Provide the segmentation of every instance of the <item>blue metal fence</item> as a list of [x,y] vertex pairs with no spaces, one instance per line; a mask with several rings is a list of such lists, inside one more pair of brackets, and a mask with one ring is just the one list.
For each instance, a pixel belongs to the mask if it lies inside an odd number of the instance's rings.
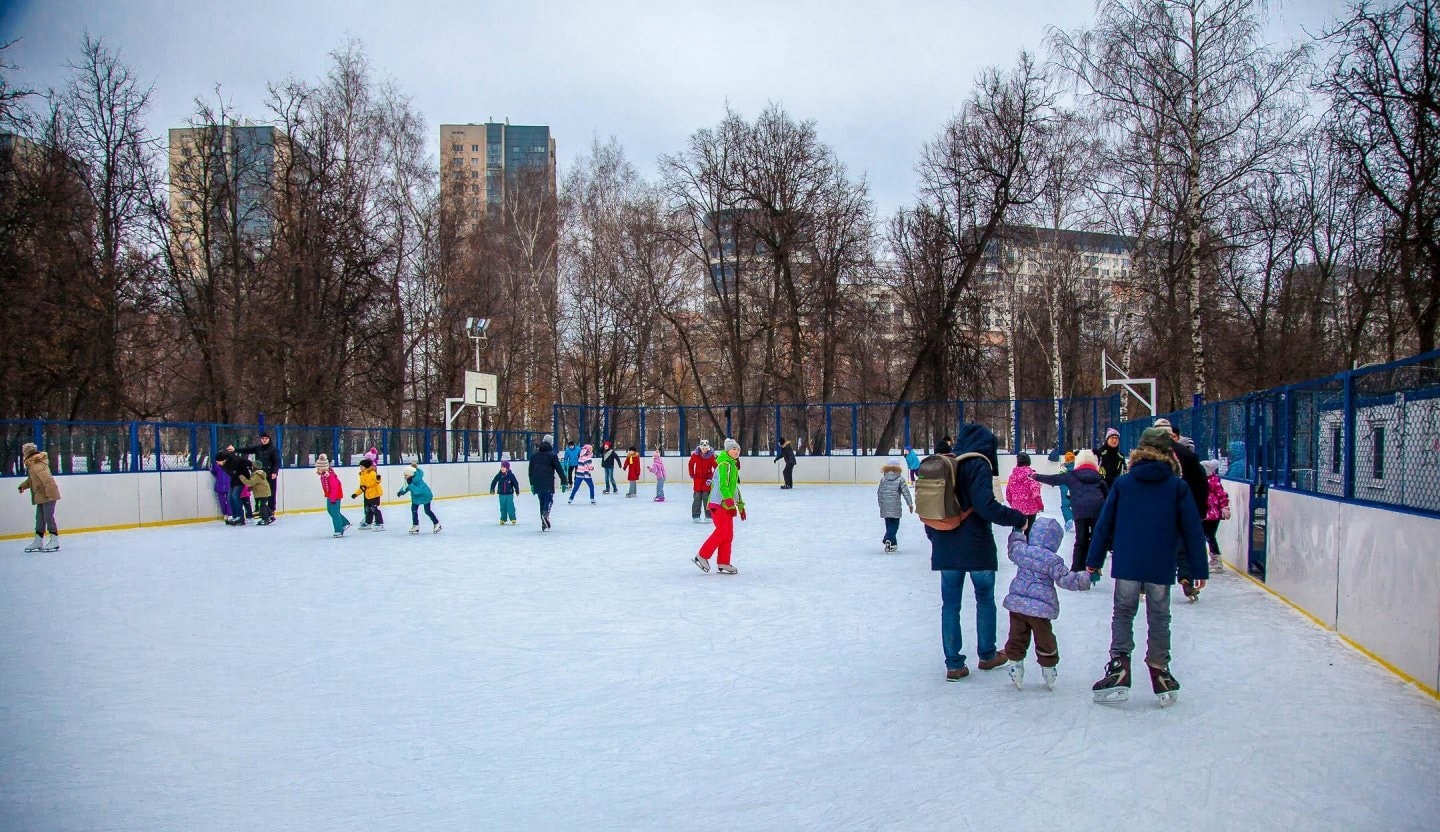
[[993,429],[1003,446],[1051,455],[1069,448],[1097,446],[1107,427],[1119,423],[1119,395],[1100,397],[1053,400],[902,402],[894,441],[890,447],[878,448],[879,436],[896,403],[890,402],[795,404],[629,407],[585,405],[555,405],[553,412],[553,432],[560,445],[573,440],[597,445],[607,438],[623,448],[632,445],[643,452],[656,448],[671,454],[687,451],[701,439],[736,438],[747,451],[762,452],[775,446],[781,438],[789,438],[802,455],[861,455],[898,453],[903,447],[931,450],[944,435],[955,436],[964,422],[979,422]]
[[[256,444],[262,426],[199,423],[0,420],[0,476],[24,475],[20,448],[31,441],[49,454],[52,470],[60,474],[114,473],[208,469],[217,451],[229,445],[243,447]],[[525,459],[540,440],[539,431],[491,431],[400,428],[268,425],[264,427],[279,451],[283,467],[310,467],[321,453],[338,466],[355,465],[370,448],[375,448],[382,463],[397,464],[416,462],[427,464]]]
[[[1262,487],[1277,487],[1440,516],[1440,350],[1396,362],[1372,366],[1164,414],[1181,433],[1192,438],[1202,458],[1222,459],[1226,476]],[[1120,427],[1123,448],[1132,448],[1152,419],[1127,421]]]

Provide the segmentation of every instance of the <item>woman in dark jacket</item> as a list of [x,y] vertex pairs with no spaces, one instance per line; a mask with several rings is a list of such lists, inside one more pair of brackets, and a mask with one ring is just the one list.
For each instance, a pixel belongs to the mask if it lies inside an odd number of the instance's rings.
[[1095,451],[1099,464],[1099,471],[1107,486],[1113,486],[1115,482],[1126,470],[1126,458],[1119,448],[1120,435],[1115,428],[1108,428],[1106,434],[1105,442]]

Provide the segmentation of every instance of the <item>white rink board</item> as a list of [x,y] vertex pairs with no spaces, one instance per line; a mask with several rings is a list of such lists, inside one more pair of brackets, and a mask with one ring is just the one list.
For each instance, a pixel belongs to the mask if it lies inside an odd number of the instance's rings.
[[1249,554],[1251,543],[1251,526],[1250,505],[1251,485],[1244,483],[1222,479],[1222,483],[1230,500],[1232,516],[1230,520],[1221,522],[1217,530],[1216,537],[1221,549],[1222,559],[1231,568],[1243,571],[1248,571]]
[[1268,493],[1267,517],[1266,584],[1332,629],[1336,626],[1340,533],[1338,504],[1333,501],[1272,489]]

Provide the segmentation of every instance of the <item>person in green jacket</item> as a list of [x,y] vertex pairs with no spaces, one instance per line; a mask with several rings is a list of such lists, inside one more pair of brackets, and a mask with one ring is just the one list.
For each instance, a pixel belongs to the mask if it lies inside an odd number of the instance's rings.
[[739,485],[738,462],[740,447],[734,439],[728,438],[723,443],[724,452],[719,456],[708,501],[708,506],[715,529],[702,545],[692,562],[703,572],[710,572],[709,558],[715,554],[717,563],[716,569],[719,574],[737,575],[737,570],[731,563],[731,552],[734,533],[734,519],[737,514],[742,522],[746,519],[745,506]]

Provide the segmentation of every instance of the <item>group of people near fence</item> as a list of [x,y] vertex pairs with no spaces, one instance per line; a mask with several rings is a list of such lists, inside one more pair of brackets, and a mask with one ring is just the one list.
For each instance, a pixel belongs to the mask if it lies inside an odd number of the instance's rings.
[[[992,482],[1000,474],[997,439],[988,427],[966,424],[957,439],[942,438],[934,454],[922,460],[908,447],[904,458],[891,458],[883,468],[876,496],[885,529],[882,544],[886,552],[896,551],[899,522],[905,508],[919,515],[931,548],[931,567],[941,575],[941,639],[948,681],[958,681],[970,675],[963,647],[960,617],[964,584],[969,579],[975,599],[978,667],[986,671],[1006,667],[1015,687],[1023,687],[1025,659],[1032,641],[1046,687],[1054,688],[1060,655],[1052,624],[1059,614],[1058,588],[1086,592],[1101,579],[1108,561],[1114,587],[1109,658],[1102,678],[1092,686],[1094,700],[1103,704],[1127,701],[1131,684],[1134,619],[1144,598],[1148,635],[1144,661],[1154,692],[1163,707],[1175,702],[1180,687],[1170,670],[1170,591],[1178,583],[1187,599],[1194,603],[1221,560],[1216,534],[1221,521],[1230,518],[1229,501],[1219,475],[1219,460],[1200,461],[1193,442],[1162,418],[1143,433],[1138,446],[1127,455],[1119,451],[1119,431],[1109,430],[1100,448],[1066,452],[1060,473],[1036,474],[1028,454],[1020,452],[1006,482],[1004,502],[996,497]],[[991,525],[1011,527],[1006,550],[1017,571],[1001,604],[1009,612],[1009,637],[999,645],[994,594],[998,555]],[[1045,516],[1041,485],[1059,486],[1064,525]],[[1066,532],[1074,536],[1068,562],[1058,554]],[[910,470],[914,496],[902,472]]]

